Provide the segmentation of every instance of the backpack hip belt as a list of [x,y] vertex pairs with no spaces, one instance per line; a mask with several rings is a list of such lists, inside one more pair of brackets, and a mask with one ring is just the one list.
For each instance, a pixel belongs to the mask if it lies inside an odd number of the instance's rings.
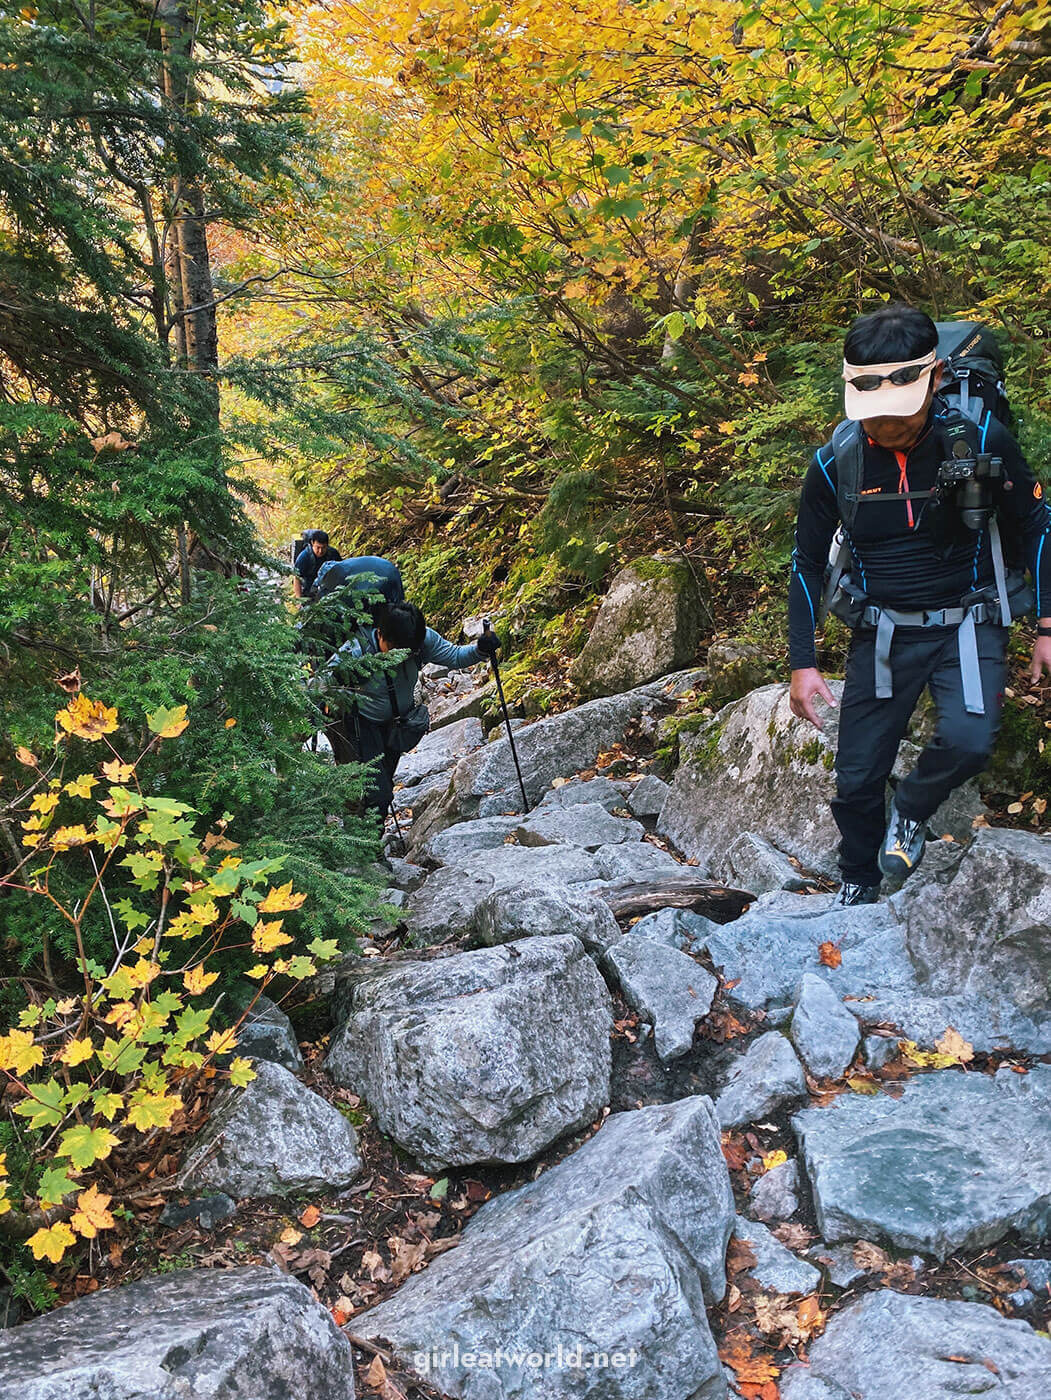
[[890,657],[894,631],[898,627],[918,628],[957,627],[958,648],[964,705],[967,713],[981,715],[985,713],[977,643],[976,626],[982,623],[999,620],[999,608],[982,599],[968,605],[931,610],[908,612],[867,604],[860,625],[875,629],[874,674],[876,699],[890,699],[893,694],[893,681]]

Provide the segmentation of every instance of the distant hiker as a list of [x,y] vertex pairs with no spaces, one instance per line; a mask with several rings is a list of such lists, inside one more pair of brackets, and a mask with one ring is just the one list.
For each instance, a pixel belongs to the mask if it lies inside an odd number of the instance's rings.
[[426,706],[414,704],[414,694],[420,667],[427,662],[458,670],[470,667],[495,654],[501,642],[494,632],[484,633],[474,645],[457,646],[426,625],[422,612],[413,603],[380,604],[374,628],[362,628],[331,656],[328,669],[338,686],[342,666],[353,672],[355,662],[367,656],[407,652],[395,669],[345,687],[345,714],[325,730],[338,764],[356,761],[373,764],[373,774],[363,804],[385,818],[392,802],[395,772],[400,756],[416,746],[430,727]]
[[296,557],[294,564],[295,573],[293,581],[294,594],[296,598],[309,597],[314,586],[318,573],[324,565],[341,559],[339,552],[329,545],[329,535],[324,530],[312,530],[305,533],[306,544],[304,548]]
[[[868,904],[878,899],[881,873],[899,881],[915,870],[923,856],[928,820],[956,787],[985,767],[999,727],[1005,682],[1008,623],[1035,604],[1039,621],[1029,676],[1035,683],[1051,666],[1051,520],[1042,487],[993,409],[1003,400],[1002,382],[989,385],[991,408],[973,396],[1000,355],[989,332],[978,326],[962,350],[947,355],[938,340],[955,330],[906,305],[894,304],[854,320],[844,344],[845,421],[813,458],[801,494],[789,594],[791,710],[821,729],[813,704],[818,696],[835,703],[815,660],[814,631],[821,619],[822,583],[837,527],[843,532],[824,602],[853,629],[841,706],[833,813],[840,831],[841,905]],[[924,688],[929,689],[937,714],[936,732],[895,792],[885,827],[885,790],[902,738]],[[1004,548],[1016,543],[1034,587],[1005,565]]]
[[389,604],[404,603],[405,591],[401,574],[396,565],[384,558],[376,556],[358,556],[342,560],[336,555],[336,562],[324,562],[318,570],[315,585],[318,597],[326,597],[342,586],[349,584],[362,591],[380,595]]

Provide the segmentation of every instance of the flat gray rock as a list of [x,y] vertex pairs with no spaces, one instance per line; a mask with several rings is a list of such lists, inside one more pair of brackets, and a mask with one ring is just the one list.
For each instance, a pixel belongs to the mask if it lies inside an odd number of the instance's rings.
[[238,1032],[237,1053],[251,1058],[269,1061],[280,1065],[294,1073],[302,1072],[304,1064],[294,1030],[288,1018],[278,1005],[265,996],[259,995]]
[[686,1053],[691,1049],[696,1025],[709,1013],[718,985],[718,980],[685,953],[630,932],[609,948],[604,961],[607,968],[617,979],[628,1004],[653,1025],[655,1049],[664,1063]]
[[95,1293],[0,1334],[0,1394],[7,1400],[355,1400],[351,1345],[307,1288],[290,1276],[262,1266],[225,1269],[198,1268],[159,1275]]
[[496,849],[478,852],[457,865],[439,868],[411,896],[405,911],[411,941],[420,946],[461,938],[473,931],[478,908],[490,894],[525,884],[559,886],[599,881],[599,870],[593,858],[580,847],[557,846],[530,848],[503,845]]
[[[734,1221],[733,1197],[710,1100],[693,1098],[610,1116],[590,1141],[537,1179],[487,1202],[466,1225],[460,1244],[408,1279],[391,1299],[354,1317],[354,1332],[378,1343],[389,1344],[399,1360],[420,1372],[420,1359],[437,1358],[424,1377],[445,1394],[470,1400],[599,1400],[722,1400],[726,1387],[704,1310],[725,1292],[725,1252]],[[635,1364],[594,1371],[572,1363],[547,1368],[510,1364],[483,1372],[462,1365],[463,1353],[553,1353],[559,1345],[590,1360],[593,1353],[635,1353]]]
[[599,804],[611,813],[613,809],[626,807],[625,796],[608,778],[598,776],[589,780],[573,778],[549,789],[534,809],[535,812],[545,812],[551,808],[562,809],[584,804]]
[[425,846],[421,853],[423,857],[443,865],[459,866],[478,853],[501,849],[515,830],[520,819],[514,816],[494,816],[458,823],[433,837]]
[[558,845],[578,846],[588,850],[624,842],[640,842],[644,834],[644,826],[633,820],[615,817],[599,803],[581,803],[570,807],[539,809],[520,821],[513,831],[518,842],[523,847]]
[[1037,1064],[1024,1076],[1002,1068],[994,1077],[948,1070],[918,1076],[902,1084],[902,1097],[842,1095],[827,1107],[803,1110],[792,1120],[814,1196],[819,1229],[825,1241],[866,1238],[943,1259],[956,1251],[978,1249],[1014,1230],[1036,1239],[1051,1226],[1051,1065]]
[[788,1039],[777,1030],[764,1033],[752,1042],[743,1056],[736,1061],[723,1090],[716,1102],[716,1111],[722,1126],[728,1128],[762,1121],[787,1104],[794,1104],[807,1097],[807,1085],[803,1068]]
[[685,867],[668,852],[648,841],[600,846],[593,851],[594,858],[604,880],[611,881],[627,880],[636,883],[659,883],[668,878],[674,878],[681,875]]
[[590,1124],[609,1100],[612,1012],[607,987],[577,938],[569,936],[542,936],[436,959],[402,961],[377,970],[368,966],[346,980],[341,1000],[347,1019],[333,1037],[325,1067],[333,1080],[366,1098],[380,1128],[429,1169],[483,1162],[524,1162],[558,1138]]
[[858,1020],[843,1003],[824,978],[807,972],[803,977],[799,996],[790,1026],[790,1036],[798,1053],[812,1075],[821,1078],[838,1079],[853,1061],[861,1038]]
[[570,934],[578,938],[591,955],[598,956],[622,937],[621,931],[609,907],[602,899],[580,887],[552,885],[546,886],[520,885],[501,890],[489,896],[478,906],[470,942],[482,946],[492,946],[539,935]]
[[631,932],[637,936],[647,938],[685,952],[701,952],[705,949],[708,936],[713,934],[719,929],[719,925],[690,911],[668,906],[645,916],[632,926]]
[[780,1222],[788,1219],[799,1207],[798,1187],[799,1183],[798,1164],[793,1158],[768,1171],[755,1182],[750,1193],[750,1207],[759,1220]]
[[851,1400],[958,1400],[965,1396],[988,1395],[999,1400],[1041,1400],[1051,1392],[1051,1343],[1022,1321],[1005,1319],[990,1306],[909,1296],[886,1289],[866,1295],[832,1317],[825,1333],[809,1346],[809,1367],[792,1366],[781,1376],[781,1400]]
[[798,1257],[788,1249],[762,1224],[737,1215],[733,1234],[739,1240],[748,1244],[756,1258],[756,1265],[748,1271],[762,1289],[784,1295],[813,1293],[821,1283],[821,1271]]
[[757,895],[782,889],[793,891],[805,889],[808,882],[791,863],[786,855],[765,838],[753,832],[746,831],[737,836],[728,848],[724,858],[725,876],[727,882]]
[[424,780],[451,769],[459,759],[482,747],[485,739],[479,718],[467,717],[450,723],[427,733],[414,750],[402,756],[397,766],[397,783],[409,789]]
[[906,924],[908,946],[928,990],[936,994],[968,992],[1000,997],[1006,989],[1019,1008],[1032,1014],[1051,1011],[1051,837],[1011,829],[980,828],[968,849],[955,851],[955,859],[919,886],[908,881],[894,901]]
[[986,1052],[1003,1047],[1035,1055],[1051,1054],[1051,1013],[1025,1012],[1013,1004],[1005,990],[938,996],[906,991],[885,994],[855,1005],[859,1015],[869,1022],[888,1022],[901,1029],[902,1037],[913,1041],[922,1048],[931,1049],[950,1026],[957,1031],[978,1051]]
[[628,797],[627,805],[633,816],[642,819],[657,817],[670,791],[669,784],[654,774],[647,774],[634,787]]
[[808,1257],[817,1265],[827,1270],[830,1282],[836,1287],[845,1289],[867,1272],[855,1262],[853,1255],[855,1241],[830,1245],[821,1242],[809,1251]]
[[227,1087],[217,1096],[208,1122],[189,1147],[180,1175],[180,1187],[191,1192],[222,1191],[236,1200],[348,1186],[361,1172],[355,1128],[334,1107],[305,1087],[284,1067],[264,1061],[255,1061],[256,1078],[242,1090]]
[[[751,1011],[794,1004],[803,976],[809,972],[823,976],[839,997],[877,995],[918,990],[916,974],[905,947],[904,929],[886,904],[836,909],[830,896],[801,896],[786,892],[762,896],[741,918],[722,926],[712,924],[698,941],[697,951],[706,950],[726,979],[738,981],[728,994],[731,1003]],[[820,964],[819,948],[826,941],[838,944],[843,961],[837,969]]]

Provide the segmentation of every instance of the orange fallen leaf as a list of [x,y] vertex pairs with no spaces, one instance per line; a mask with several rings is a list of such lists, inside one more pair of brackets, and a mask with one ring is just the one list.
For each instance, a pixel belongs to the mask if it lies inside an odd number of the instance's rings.
[[827,940],[820,944],[818,952],[820,964],[833,969],[840,967],[842,959],[839,943]]
[[308,1205],[303,1211],[299,1217],[300,1224],[309,1229],[315,1226],[321,1218],[321,1213],[317,1207],[313,1205]]

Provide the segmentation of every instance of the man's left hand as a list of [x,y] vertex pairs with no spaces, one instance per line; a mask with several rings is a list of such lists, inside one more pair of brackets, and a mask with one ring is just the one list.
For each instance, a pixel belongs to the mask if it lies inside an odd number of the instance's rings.
[[1035,642],[1030,670],[1030,679],[1033,684],[1038,683],[1045,672],[1051,679],[1051,637],[1038,636]]

